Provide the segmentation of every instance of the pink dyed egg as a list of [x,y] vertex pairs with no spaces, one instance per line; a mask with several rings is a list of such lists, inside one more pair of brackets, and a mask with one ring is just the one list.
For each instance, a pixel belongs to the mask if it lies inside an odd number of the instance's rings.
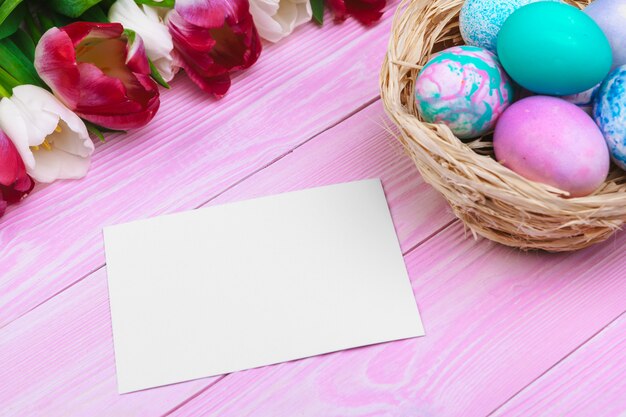
[[572,197],[585,196],[595,191],[604,181],[608,175],[610,160],[608,148],[601,132],[591,117],[577,106],[558,98],[543,96],[534,96],[523,99],[512,105],[503,113],[499,120],[494,133],[494,150],[498,161],[515,172],[528,179],[550,185],[570,193]]

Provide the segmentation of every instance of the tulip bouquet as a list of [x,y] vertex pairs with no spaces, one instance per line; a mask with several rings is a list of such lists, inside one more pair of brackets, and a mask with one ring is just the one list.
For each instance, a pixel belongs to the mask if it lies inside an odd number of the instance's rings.
[[[32,190],[36,182],[47,183],[60,179],[78,179],[86,175],[94,148],[90,134],[103,140],[103,132],[141,128],[151,121],[159,109],[160,99],[159,84],[166,89],[180,68],[202,90],[219,99],[230,89],[232,73],[249,67],[257,61],[262,49],[262,38],[274,43],[290,34],[298,26],[313,19],[320,25],[323,20],[325,0],[0,0],[0,218],[8,205],[20,201]],[[326,0],[326,4],[338,22],[352,16],[366,25],[379,20],[386,0]]]

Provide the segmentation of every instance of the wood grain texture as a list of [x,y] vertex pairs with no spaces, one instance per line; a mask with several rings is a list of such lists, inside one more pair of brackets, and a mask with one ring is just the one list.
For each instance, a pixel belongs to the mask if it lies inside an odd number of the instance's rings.
[[626,312],[606,328],[519,394],[511,401],[494,413],[494,417],[533,416],[603,417],[626,416]]
[[99,145],[89,175],[81,181],[61,181],[45,187],[41,186],[24,202],[10,209],[0,223],[0,328],[104,264],[101,230],[103,226],[197,207],[239,181],[268,165],[308,139],[340,121],[378,96],[378,69],[387,44],[391,13],[386,13],[381,23],[367,30],[352,19],[340,25],[329,24],[321,28],[311,23],[283,42],[267,47],[257,64],[235,78],[231,91],[224,99],[217,101],[201,92],[182,75],[172,83],[173,89],[163,93],[161,110],[149,126],[122,136],[111,136],[106,144]]
[[[212,378],[136,393],[118,395],[116,390],[113,349],[105,270],[101,269],[0,330],[0,381],[15,381],[0,384],[0,402],[11,415],[36,414],[47,416],[151,416],[166,412],[199,390],[216,381]],[[377,102],[351,118],[301,146],[279,161],[230,190],[211,204],[325,184],[344,182],[358,178],[381,177],[403,249],[413,247],[452,219],[442,199],[423,183],[412,163],[381,125],[382,106]]]
[[[406,157],[401,146],[387,129],[382,104],[379,100],[354,116],[311,141],[295,149],[289,156],[282,159],[211,201],[208,205],[221,204],[244,199],[337,183],[377,177],[381,178],[403,253],[455,219],[441,196],[431,187],[423,182],[410,158]],[[397,130],[389,128],[396,134]]]
[[45,303],[29,314],[11,323],[0,332],[0,416],[14,417],[33,416],[153,416],[172,408],[216,379],[191,382],[124,395],[117,394],[108,294],[106,283],[106,269],[101,270]]
[[488,242],[465,239],[463,228],[457,223],[434,237],[405,256],[426,331],[425,337],[346,351],[232,374],[181,407],[172,415],[179,416],[330,417],[485,416],[556,363],[626,309],[626,265],[621,255],[626,247],[626,233],[619,234],[614,240],[582,252],[567,254],[523,253]]

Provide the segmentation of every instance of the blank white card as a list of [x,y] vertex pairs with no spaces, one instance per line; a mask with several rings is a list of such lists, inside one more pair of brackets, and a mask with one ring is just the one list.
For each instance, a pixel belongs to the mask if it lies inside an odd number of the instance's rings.
[[367,180],[318,188],[212,207],[109,227],[104,230],[118,387],[122,393],[277,363],[350,348],[423,335],[423,329],[380,180]]

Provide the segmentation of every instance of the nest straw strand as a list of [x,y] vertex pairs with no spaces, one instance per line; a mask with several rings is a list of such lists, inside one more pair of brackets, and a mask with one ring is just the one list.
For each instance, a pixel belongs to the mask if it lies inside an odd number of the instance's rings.
[[[398,126],[401,133],[399,139],[426,181],[439,191],[449,203],[454,213],[472,232],[505,245],[525,249],[539,249],[557,252],[578,250],[607,239],[626,222],[626,173],[613,166],[609,177],[602,187],[589,197],[567,198],[567,193],[550,186],[527,180],[497,162],[494,158],[490,136],[467,142],[461,141],[444,125],[426,123],[419,118],[414,98],[415,79],[432,54],[449,47],[463,43],[459,28],[459,13],[464,0],[403,0],[395,14],[388,50],[382,67],[380,79],[382,99],[388,116]],[[590,1],[570,1],[574,5],[583,8]]]

